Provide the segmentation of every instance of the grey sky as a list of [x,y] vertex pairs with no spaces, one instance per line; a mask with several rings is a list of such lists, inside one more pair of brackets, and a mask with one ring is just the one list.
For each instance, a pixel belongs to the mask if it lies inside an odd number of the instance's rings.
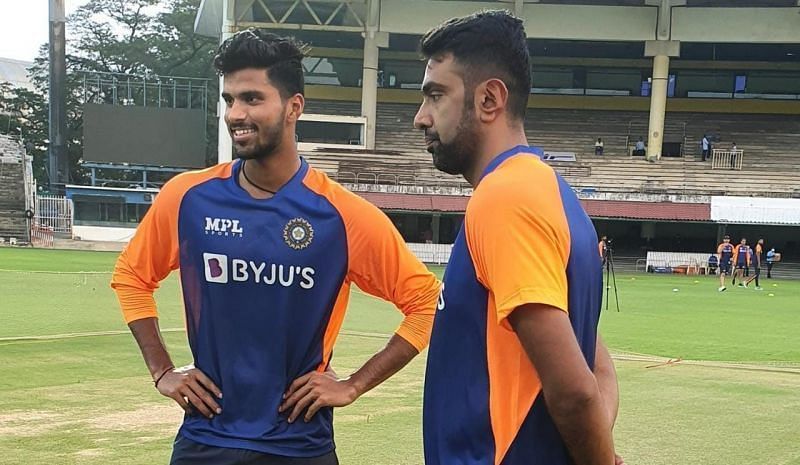
[[[49,0],[0,0],[0,57],[31,61],[36,57],[39,47],[48,41]],[[68,15],[88,0],[66,0],[65,7]],[[69,40],[69,30],[67,30],[67,40]]]

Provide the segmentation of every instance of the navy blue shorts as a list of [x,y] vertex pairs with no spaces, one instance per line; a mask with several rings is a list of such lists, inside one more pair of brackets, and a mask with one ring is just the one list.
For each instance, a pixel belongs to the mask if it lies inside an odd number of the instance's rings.
[[179,433],[174,442],[170,465],[338,465],[338,459],[334,451],[320,457],[301,458],[277,456],[250,450],[209,446],[187,439]]
[[722,263],[719,265],[720,273],[729,274],[730,274],[731,270],[730,262],[725,261],[727,262]]
[[745,263],[747,262],[738,262],[736,265],[736,269],[745,269],[750,267]]

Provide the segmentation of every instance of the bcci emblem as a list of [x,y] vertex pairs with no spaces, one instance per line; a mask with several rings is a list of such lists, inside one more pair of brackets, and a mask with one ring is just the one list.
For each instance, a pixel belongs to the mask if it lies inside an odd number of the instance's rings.
[[283,237],[286,244],[293,249],[300,250],[309,246],[312,241],[314,236],[314,232],[313,228],[309,222],[302,218],[294,218],[287,223],[283,231]]

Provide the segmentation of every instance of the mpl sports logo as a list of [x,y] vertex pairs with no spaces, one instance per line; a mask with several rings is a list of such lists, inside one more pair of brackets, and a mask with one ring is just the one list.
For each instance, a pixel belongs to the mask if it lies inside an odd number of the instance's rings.
[[206,281],[210,283],[226,284],[231,282],[254,283],[266,285],[278,285],[288,288],[295,286],[308,290],[313,288],[315,284],[314,277],[316,273],[314,268],[295,265],[288,265],[247,260],[234,258],[230,259],[227,255],[208,253],[203,253],[203,257]]
[[205,217],[205,235],[211,235],[232,237],[236,237],[240,238],[243,237],[243,228],[240,224],[240,220],[223,218],[219,218]]

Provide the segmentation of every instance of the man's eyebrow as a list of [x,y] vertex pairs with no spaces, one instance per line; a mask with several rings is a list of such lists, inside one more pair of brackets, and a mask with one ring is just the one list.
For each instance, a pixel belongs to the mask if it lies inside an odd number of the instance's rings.
[[227,92],[222,92],[222,97],[228,99],[232,99],[237,98],[241,100],[246,100],[250,98],[264,98],[264,93],[256,90],[247,90],[234,95],[234,94]]
[[441,84],[437,83],[433,81],[428,81],[430,82],[425,83],[422,88],[422,93],[426,95],[428,95],[432,92],[436,90],[444,90],[445,86]]
[[240,97],[241,99],[258,98],[262,98],[264,94],[262,92],[254,90],[249,90],[251,91],[247,91],[241,92]]

